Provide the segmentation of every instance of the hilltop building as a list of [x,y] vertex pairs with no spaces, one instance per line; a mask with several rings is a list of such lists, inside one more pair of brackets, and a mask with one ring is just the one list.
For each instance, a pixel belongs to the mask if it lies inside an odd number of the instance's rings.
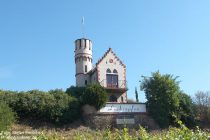
[[75,78],[76,76],[76,86],[80,87],[84,87],[90,84],[94,83],[98,83],[105,88],[108,94],[109,100],[109,102],[127,103],[127,92],[126,71],[126,67],[123,63],[112,50],[110,47],[100,60],[93,66],[92,61],[93,63],[92,56],[92,51],[93,49],[91,40],[84,38],[80,38],[82,39],[77,39],[75,42],[75,57],[76,73]]

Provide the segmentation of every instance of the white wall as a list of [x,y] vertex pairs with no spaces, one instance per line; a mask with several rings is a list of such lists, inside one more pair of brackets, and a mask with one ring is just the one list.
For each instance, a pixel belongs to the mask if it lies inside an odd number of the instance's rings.
[[[125,76],[126,72],[125,74],[126,71],[123,65],[120,64],[120,60],[119,62],[116,57],[115,57],[110,51],[107,55],[100,63],[97,67],[98,72],[99,74],[98,78],[99,82],[102,82],[105,78],[106,80],[106,71],[108,68],[113,72],[114,69],[116,69],[118,73],[118,80],[121,81],[125,81],[126,79],[126,74]],[[113,63],[108,62],[110,61],[111,58],[113,61]],[[122,86],[124,89],[126,85],[122,85]],[[105,85],[106,87],[106,83],[105,81]],[[119,82],[119,86],[121,86],[120,84]]]
[[[85,80],[87,80],[89,84],[90,82],[90,80],[88,75],[86,75],[91,69],[92,71],[92,44],[90,40],[82,38],[75,41],[75,57],[76,73],[76,86],[82,87],[80,86],[85,86]],[[85,71],[85,67],[87,66],[87,71]]]
[[[102,60],[97,67],[98,73],[98,80],[101,85],[105,87],[107,86],[105,81],[103,80],[106,80],[106,72],[109,67],[112,73],[114,69],[116,69],[118,73],[119,88],[127,88],[125,83],[123,82],[126,82],[126,68],[120,63],[120,59],[119,61],[114,54],[110,51],[109,51],[105,58],[102,59]],[[109,97],[110,96],[113,94],[117,97],[117,102],[121,102],[121,96],[123,96],[124,103],[125,102],[127,102],[127,94],[126,92],[121,94],[120,93],[109,93]],[[110,61],[112,58],[113,62],[111,64]]]
[[101,108],[99,111],[99,112],[104,113],[129,113],[127,112],[131,113],[129,112],[138,113],[146,113],[146,104],[134,103],[123,104],[121,103],[108,103],[104,106],[106,107]]

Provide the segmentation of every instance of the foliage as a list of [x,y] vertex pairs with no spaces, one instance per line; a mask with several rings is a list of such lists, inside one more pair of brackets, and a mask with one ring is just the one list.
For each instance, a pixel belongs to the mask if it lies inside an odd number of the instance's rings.
[[59,135],[55,132],[49,135],[50,134],[46,134],[43,132],[37,136],[35,136],[31,139],[36,140],[64,140],[64,136],[63,138],[61,135]]
[[53,123],[60,124],[68,122],[72,122],[74,120],[78,118],[79,112],[78,113],[79,107],[79,102],[74,98],[68,95],[62,91],[60,90],[52,90],[48,92],[44,92],[36,90],[32,90],[32,91],[16,93],[12,93],[6,92],[5,94],[1,94],[0,97],[0,101],[4,101],[17,113],[20,118],[27,118],[29,117],[34,119],[38,119],[44,121],[49,121]]
[[[210,131],[205,130],[201,130],[198,126],[196,129],[188,129],[180,120],[178,123],[179,127],[170,127],[169,129],[165,130],[161,130],[148,132],[146,129],[141,126],[140,126],[138,130],[125,128],[121,129],[111,129],[99,130],[95,130],[88,128],[81,127],[74,129],[73,129],[66,131],[55,130],[53,129],[49,130],[49,129],[45,130],[41,129],[37,134],[38,135],[31,135],[31,139],[34,140],[65,140],[63,139],[72,140],[206,140],[210,139]],[[0,132],[0,140],[5,140],[16,139],[17,137],[12,136],[10,132]]]
[[181,93],[180,91],[179,98],[179,102],[180,102],[179,106],[179,110],[180,120],[185,123],[186,126],[188,127],[192,127],[196,125],[195,116],[195,108],[192,100],[190,96],[184,93]]
[[54,133],[50,135],[46,133],[43,133],[36,137],[35,138],[35,139],[40,140],[46,140],[53,139],[51,140],[57,139],[61,140],[62,139],[84,140],[206,140],[210,138],[210,133],[206,131],[202,130],[197,127],[194,131],[189,129],[184,125],[180,122],[179,121],[180,128],[170,127],[168,130],[148,133],[143,127],[140,127],[138,131],[126,128],[119,130],[118,129],[112,130],[108,129],[104,130],[82,130],[73,132],[73,134],[69,134],[69,136],[63,137],[63,135],[60,135],[56,133]]
[[0,90],[0,94],[3,94],[5,92],[2,90]]
[[138,93],[137,88],[135,88],[135,92],[136,102],[139,102]]
[[147,106],[149,114],[159,123],[160,127],[165,128],[169,126],[170,125],[176,125],[176,120],[175,122],[176,117],[177,117],[185,123],[188,127],[192,127],[195,126],[195,115],[194,106],[191,97],[181,91],[179,86],[179,82],[177,81],[177,77],[173,77],[173,75],[168,74],[162,75],[158,72],[152,73],[152,77],[147,77],[143,76],[143,79],[141,85],[141,89],[145,92],[147,100]]
[[196,118],[205,125],[210,125],[210,92],[208,92],[198,91],[195,95],[195,101],[194,99],[196,111]]
[[171,75],[167,74],[162,76],[159,72],[155,72],[154,74],[153,72],[151,77],[143,77],[143,79],[141,85],[141,90],[144,90],[147,100],[147,106],[149,114],[159,123],[160,127],[168,127],[171,123],[172,125],[174,120],[173,116],[176,115],[177,117],[177,114],[179,106],[179,96],[178,96],[180,91],[179,86],[179,82],[176,81],[176,76],[175,78]]
[[15,122],[16,116],[14,112],[12,110],[8,105],[2,102],[0,102],[0,132],[5,130],[9,129],[11,125]]
[[87,104],[95,107],[97,110],[104,106],[108,99],[107,93],[106,92],[104,88],[98,84],[94,84],[87,86],[85,91],[83,95],[82,96],[82,103],[83,105]]
[[72,122],[77,119],[79,118],[79,111],[78,111],[80,106],[78,100],[75,98],[71,97],[68,95],[64,93],[63,94],[59,93],[55,93],[54,96],[55,101],[56,103],[50,107],[51,111],[51,117],[49,118],[54,118],[54,121],[57,122],[63,123]]
[[71,87],[66,89],[66,93],[69,95],[74,97],[78,99],[81,99],[81,96],[84,94],[86,87],[77,87],[71,86]]

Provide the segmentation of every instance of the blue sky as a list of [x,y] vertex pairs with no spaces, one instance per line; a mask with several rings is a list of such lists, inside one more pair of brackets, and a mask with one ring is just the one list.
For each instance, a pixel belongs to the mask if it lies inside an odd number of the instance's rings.
[[[141,75],[150,76],[152,72],[159,70],[163,74],[168,73],[179,77],[181,89],[190,95],[194,95],[195,91],[201,90],[205,91],[210,90],[210,0],[178,0],[174,1],[164,0],[114,0],[100,0],[64,0],[60,1],[56,0],[0,0],[0,89],[15,90],[28,90],[35,89],[46,90],[58,88],[66,89],[68,87],[75,84],[74,40],[82,37],[81,24],[81,20],[84,15],[85,19],[85,36],[93,41],[93,55],[94,63],[102,56],[110,46],[127,66],[128,94],[128,98],[134,98],[134,93],[135,87],[139,87],[139,80],[141,80]],[[144,101],[144,94],[140,91],[140,100]]]

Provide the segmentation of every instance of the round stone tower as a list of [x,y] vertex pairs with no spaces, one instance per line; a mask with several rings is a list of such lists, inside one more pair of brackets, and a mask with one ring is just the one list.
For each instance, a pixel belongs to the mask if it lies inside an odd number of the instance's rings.
[[87,74],[91,69],[92,71],[92,44],[91,40],[84,38],[80,38],[82,39],[77,39],[75,42],[75,55],[76,73],[76,86],[81,87],[83,87],[87,85],[90,81],[89,75]]

